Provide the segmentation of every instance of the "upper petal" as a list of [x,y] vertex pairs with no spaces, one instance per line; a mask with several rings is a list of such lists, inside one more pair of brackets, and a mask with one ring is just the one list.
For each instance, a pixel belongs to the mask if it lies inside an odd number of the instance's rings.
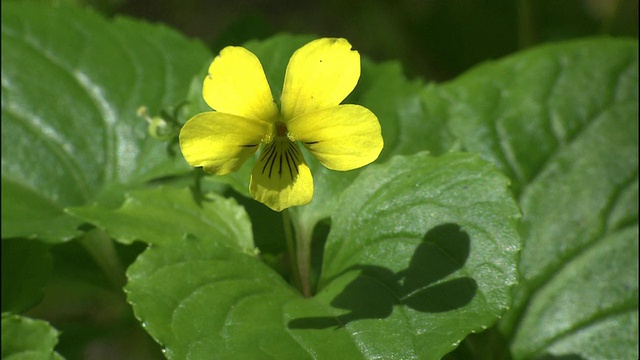
[[180,145],[183,155],[189,164],[196,167],[201,166],[208,172],[218,175],[224,175],[237,170],[259,147],[265,134],[271,133],[272,124],[258,120],[254,120],[234,115],[217,112],[206,112],[197,115],[188,120],[182,128],[179,135]]
[[276,211],[281,211],[289,207],[308,204],[311,200],[313,195],[313,181],[311,173],[298,146],[285,137],[277,137],[273,142],[265,146],[253,169],[250,184],[250,192],[254,198]]
[[296,51],[292,56],[287,67],[281,101],[281,108],[285,121],[304,113],[340,104],[355,87],[360,75],[360,57],[358,52],[351,49],[351,44],[344,38],[322,38],[311,42]]
[[301,141],[318,160],[326,167],[333,170],[349,170],[361,167],[370,163],[377,159],[383,147],[383,141],[380,124],[376,116],[367,108],[357,105],[341,105],[304,114],[287,122],[288,131],[294,139]]
[[275,121],[278,111],[261,64],[257,57],[245,48],[228,46],[224,48],[211,64],[203,85],[203,97],[207,104],[216,111],[271,122]]

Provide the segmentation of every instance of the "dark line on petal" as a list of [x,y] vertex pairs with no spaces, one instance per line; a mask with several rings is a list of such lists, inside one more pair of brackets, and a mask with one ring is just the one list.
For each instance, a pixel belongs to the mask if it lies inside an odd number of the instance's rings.
[[261,161],[267,158],[268,155],[270,151],[272,151],[273,146],[272,142],[271,144],[268,144],[266,148],[263,151],[260,159]]
[[255,147],[259,145],[257,144],[248,144],[244,145],[240,145],[240,147],[248,148],[253,147]]
[[[263,176],[269,163],[270,161],[271,163],[274,156],[276,152],[274,143],[272,143],[270,147],[267,151],[265,151],[263,160],[265,160],[265,163],[262,170],[262,171]],[[269,172],[269,176],[270,178],[270,174]]]
[[282,160],[283,156],[282,155],[282,151],[278,153],[279,157],[279,166],[278,173],[280,178],[282,178]]
[[[292,168],[291,162],[293,162],[293,157],[288,149],[286,153],[285,152],[287,165],[288,166],[290,175],[292,179],[294,178]],[[297,167],[295,167],[295,163],[294,161],[294,166],[296,170],[296,174],[297,172]]]
[[311,141],[307,142],[304,142],[305,145],[311,145],[319,143],[321,141]]
[[300,174],[299,169],[300,162],[295,162],[295,160],[293,166],[296,173],[296,176]]
[[300,164],[304,161],[301,160],[302,156],[299,149],[297,145],[291,143],[290,149],[292,157],[294,164],[294,168],[296,172],[296,175],[299,175],[299,170],[298,168]]
[[289,147],[290,151],[291,150],[295,160],[297,163],[301,162],[298,156],[299,150],[296,145],[292,143],[288,143]]
[[275,163],[275,160],[278,154],[280,153],[279,144],[276,144],[274,147],[275,149],[269,159],[270,163],[270,165],[268,177],[271,178],[272,174],[273,167]]

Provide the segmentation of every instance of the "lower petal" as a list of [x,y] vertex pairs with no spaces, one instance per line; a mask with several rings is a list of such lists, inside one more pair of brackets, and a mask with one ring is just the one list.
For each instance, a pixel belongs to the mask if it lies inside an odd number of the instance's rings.
[[263,136],[270,133],[272,125],[263,121],[249,119],[234,115],[216,112],[205,112],[197,115],[188,120],[182,128],[179,137],[181,150],[187,162],[191,165],[197,167],[203,167],[206,172],[218,175],[224,175],[238,170],[247,159],[256,152],[262,141]]
[[271,143],[266,145],[253,169],[251,178],[250,191],[253,197],[275,211],[280,211],[293,206],[306,205],[311,201],[313,194],[313,179],[309,168],[297,144],[284,137],[278,137]]
[[383,141],[380,124],[376,116],[367,108],[357,105],[340,105],[309,113],[303,114],[287,122],[287,128],[293,138],[302,142],[319,161],[329,169],[342,171],[355,169],[368,164],[377,159],[383,147]]

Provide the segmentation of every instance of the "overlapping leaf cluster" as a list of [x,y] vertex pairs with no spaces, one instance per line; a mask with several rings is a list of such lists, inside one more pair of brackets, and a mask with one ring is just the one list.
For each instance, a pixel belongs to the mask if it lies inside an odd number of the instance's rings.
[[[3,358],[30,352],[59,356],[54,350],[57,334],[45,321],[30,319],[28,310],[42,299],[42,288],[51,283],[52,252],[70,242],[88,243],[98,233],[127,246],[137,241],[150,244],[127,268],[125,294],[136,316],[169,358],[307,358],[440,358],[462,344],[450,357],[489,358],[492,346],[476,341],[487,327],[505,340],[497,345],[516,359],[571,355],[587,358],[637,358],[638,190],[638,67],[637,42],[602,38],[545,46],[477,67],[454,81],[439,85],[406,81],[398,64],[364,61],[360,84],[346,102],[363,104],[379,116],[386,145],[377,163],[362,170],[344,173],[329,171],[310,160],[316,187],[313,203],[292,211],[296,230],[309,237],[319,225],[331,226],[316,268],[315,296],[305,300],[276,270],[272,260],[281,256],[277,231],[263,231],[259,206],[243,200],[249,177],[245,169],[224,178],[196,178],[200,191],[194,191],[193,175],[172,142],[160,142],[147,135],[146,123],[135,114],[142,104],[154,114],[190,99],[184,117],[202,110],[198,86],[213,53],[167,28],[124,19],[109,21],[89,12],[72,8],[45,9],[16,3],[2,3],[2,150]],[[245,45],[261,59],[276,97],[289,55],[310,37],[284,35]],[[239,200],[228,197],[231,191],[218,183],[231,184]]]

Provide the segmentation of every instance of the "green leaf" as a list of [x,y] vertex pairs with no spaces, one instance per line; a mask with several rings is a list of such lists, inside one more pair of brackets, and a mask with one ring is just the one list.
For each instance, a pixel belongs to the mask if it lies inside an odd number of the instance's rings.
[[180,189],[169,187],[158,187],[154,188],[135,190],[125,196],[125,202],[120,208],[113,210],[97,204],[90,207],[68,209],[71,213],[98,227],[107,230],[110,235],[118,241],[129,244],[136,240],[141,240],[153,244],[159,244],[166,241],[177,241],[190,235],[200,238],[215,238],[233,248],[251,254],[255,252],[251,230],[251,223],[245,211],[232,199],[227,199],[215,194],[210,194],[204,199],[200,199],[198,203],[189,189]]
[[514,354],[519,358],[526,358],[544,352],[555,355],[577,354],[584,358],[617,358],[621,359],[638,357],[638,230],[637,225],[608,233],[591,246],[586,248],[578,255],[558,268],[545,284],[536,289],[521,320],[512,345]]
[[521,228],[524,244],[520,265],[521,281],[515,292],[515,303],[501,324],[502,331],[510,338],[514,358],[523,359],[544,355],[576,355],[586,358],[636,358],[638,354],[637,327],[638,323],[638,54],[637,40],[591,39],[540,47],[491,64],[486,64],[443,86],[427,88],[424,93],[424,103],[439,109],[464,149],[482,154],[510,176],[524,215]]
[[58,332],[45,321],[9,314],[2,314],[2,359],[22,360],[29,359],[38,360],[51,359],[58,360],[63,359],[60,355],[55,352],[54,348],[58,341]]
[[513,186],[518,195],[523,186],[533,181],[549,166],[549,162],[575,141],[579,141],[591,126],[604,122],[613,115],[622,115],[625,119],[633,115],[633,107],[637,100],[637,42],[604,38],[578,41],[544,46],[512,56],[500,61],[485,64],[442,86],[427,88],[424,92],[424,101],[427,106],[440,109],[437,115],[446,117],[450,130],[459,140],[465,150],[479,153],[493,162],[514,181]]
[[508,180],[490,165],[473,155],[453,153],[437,158],[422,153],[413,156],[393,158],[388,164],[369,167],[344,193],[329,236],[319,291],[313,298],[305,299],[259,259],[232,249],[219,237],[191,237],[183,241],[166,241],[147,249],[128,270],[127,294],[136,314],[153,337],[165,347],[168,358],[205,358],[214,354],[220,357],[251,358],[412,358],[437,359],[454,348],[467,334],[491,326],[510,304],[510,288],[516,283],[516,259],[520,244],[515,225],[519,212],[507,189]]
[[140,105],[147,106],[151,114],[155,114],[184,100],[192,77],[211,56],[201,44],[189,40],[165,27],[119,18],[108,20],[90,11],[67,6],[49,7],[26,3],[2,2],[2,9],[2,237],[39,237],[51,241],[66,240],[76,235],[80,221],[64,213],[64,207],[88,204],[101,196],[112,197],[122,193],[122,188],[129,188],[155,178],[189,171],[181,155],[169,156],[167,145],[148,136],[146,122],[135,113]]
[[[128,270],[129,283],[126,288],[129,302],[133,305],[135,314],[142,322],[146,330],[165,348],[164,352],[169,359],[206,358],[214,354],[220,358],[256,358],[252,355],[263,346],[269,346],[273,352],[281,352],[281,356],[270,355],[276,358],[299,358],[300,349],[291,338],[287,339],[282,326],[278,305],[298,296],[279,276],[256,258],[221,245],[213,238],[202,239],[191,237],[185,240],[169,242],[148,248]],[[288,353],[299,356],[283,356]],[[282,336],[288,341],[278,340]]]
[[2,312],[20,313],[37,304],[44,296],[42,288],[48,280],[53,269],[53,261],[48,246],[40,242],[26,239],[2,239]]

